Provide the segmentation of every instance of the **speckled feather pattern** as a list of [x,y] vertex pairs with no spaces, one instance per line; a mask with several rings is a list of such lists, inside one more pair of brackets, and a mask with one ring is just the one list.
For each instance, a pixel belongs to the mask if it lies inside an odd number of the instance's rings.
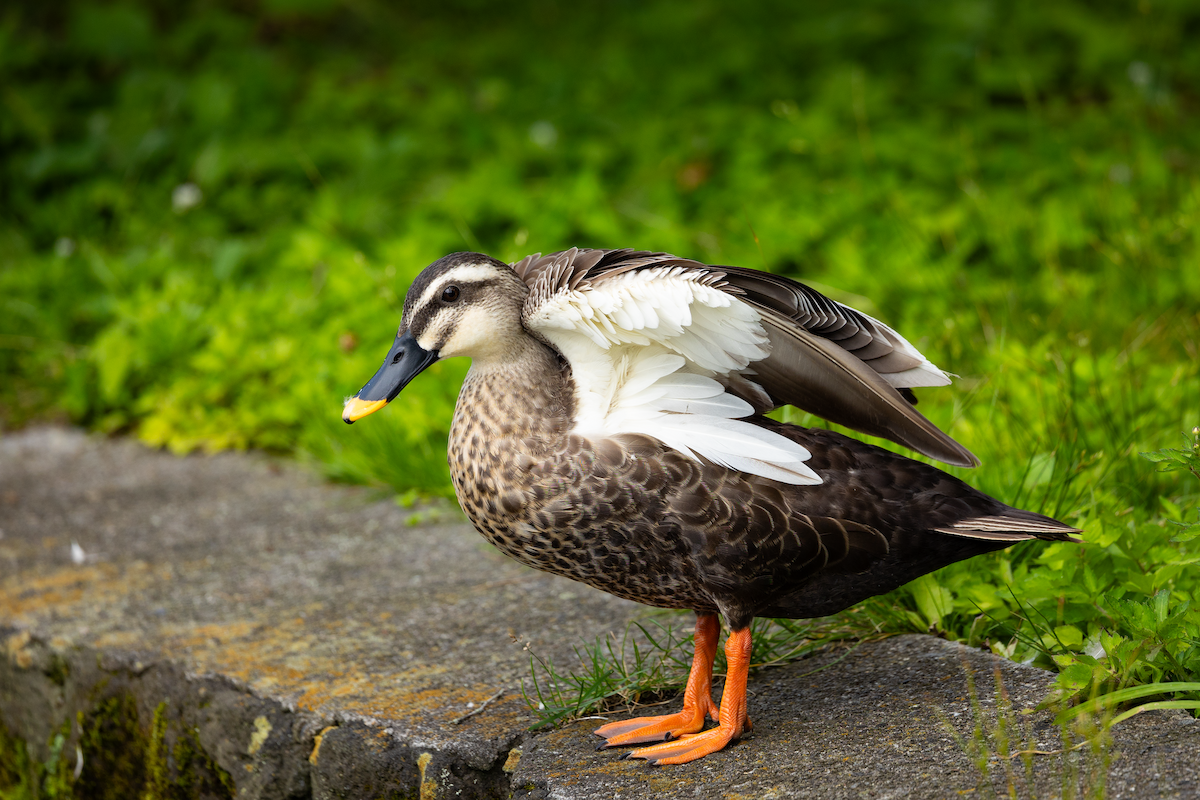
[[[833,613],[955,561],[1013,543],[955,536],[934,531],[966,519],[996,515],[1054,523],[1046,517],[1010,508],[936,468],[832,432],[787,425],[762,418],[754,420],[800,443],[812,452],[811,466],[824,477],[823,485],[790,486],[688,458],[649,437],[629,435],[594,441],[569,432],[573,399],[570,368],[551,349],[535,343],[521,358],[493,371],[472,370],[464,384],[450,433],[449,459],[456,495],[473,524],[502,552],[534,568],[575,579],[618,596],[654,606],[722,613],[733,628],[745,627],[753,616],[805,618]],[[1043,538],[1064,539],[1067,533],[1047,532]]]

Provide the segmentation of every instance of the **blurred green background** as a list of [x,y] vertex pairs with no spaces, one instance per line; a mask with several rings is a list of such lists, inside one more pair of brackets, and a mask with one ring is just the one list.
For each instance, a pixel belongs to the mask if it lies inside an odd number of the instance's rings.
[[1032,646],[1041,656],[1082,652],[1129,615],[1113,611],[1123,598],[1166,592],[1163,621],[1180,608],[1192,627],[1171,654],[1175,676],[1199,671],[1197,541],[1174,524],[1196,520],[1197,483],[1183,471],[1162,474],[1138,452],[1174,446],[1200,419],[1200,3],[1171,0],[1124,2],[863,2],[848,0],[743,4],[640,2],[379,3],[372,0],[210,0],[206,2],[44,3],[19,0],[0,10],[0,419],[7,428],[49,416],[180,451],[254,447],[303,455],[337,478],[445,494],[445,437],[464,363],[437,364],[384,412],[350,428],[339,422],[340,404],[372,374],[393,338],[406,286],[421,268],[450,250],[480,250],[506,260],[576,246],[648,248],[791,274],[894,325],[939,365],[961,376],[955,388],[924,391],[921,410],[983,458],[983,469],[958,474],[992,494],[1088,528],[1091,546],[1017,549],[946,570],[896,599],[910,624],[973,637],[978,613],[1025,620],[998,587],[1014,583],[1049,622]]

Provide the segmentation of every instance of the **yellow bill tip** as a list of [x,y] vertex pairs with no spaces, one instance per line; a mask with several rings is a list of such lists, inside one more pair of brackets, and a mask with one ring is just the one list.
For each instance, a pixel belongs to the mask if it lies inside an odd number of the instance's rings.
[[362,400],[356,396],[347,400],[344,406],[342,418],[347,423],[352,423],[378,410],[387,404],[388,400],[384,399],[372,401]]

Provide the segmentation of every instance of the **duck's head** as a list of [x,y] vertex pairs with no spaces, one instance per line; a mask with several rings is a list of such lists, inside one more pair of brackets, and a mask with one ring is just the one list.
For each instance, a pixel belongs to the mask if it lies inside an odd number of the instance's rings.
[[423,270],[408,291],[397,336],[381,367],[355,396],[346,401],[342,420],[351,423],[381,408],[393,399],[420,372],[439,359],[460,356],[470,357],[478,364],[503,359],[527,334],[521,324],[521,312],[528,288],[509,266],[487,255],[467,252],[447,255]]

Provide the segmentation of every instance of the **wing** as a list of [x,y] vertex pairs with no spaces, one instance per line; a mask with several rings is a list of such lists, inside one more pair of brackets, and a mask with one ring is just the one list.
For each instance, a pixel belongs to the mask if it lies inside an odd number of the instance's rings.
[[525,326],[556,348],[570,363],[576,395],[574,433],[600,438],[628,434],[650,435],[686,455],[790,484],[820,484],[820,479],[804,462],[811,456],[803,446],[743,419],[755,414],[753,406],[730,392],[714,377],[740,371],[768,355],[767,339],[754,309],[712,285],[709,274],[670,264],[642,264],[640,269],[610,270],[588,277],[586,268],[604,263],[593,251],[583,251],[582,268],[574,269],[580,251],[568,251],[534,274],[524,313]]
[[[720,450],[691,449],[720,464],[737,455],[744,441],[729,436],[755,426],[735,420],[790,403],[837,423],[892,440],[952,465],[974,466],[976,458],[917,412],[901,392],[914,386],[947,384],[950,379],[890,327],[789,279],[740,268],[714,267],[662,253],[573,249],[543,257],[535,254],[512,266],[531,288],[523,313],[527,327],[562,352],[572,366],[579,393],[577,430],[605,433],[636,418],[655,430],[637,429],[684,451],[697,434],[697,416],[724,421],[702,429],[724,437]],[[681,392],[702,393],[711,406],[705,413],[675,411]],[[668,354],[684,359],[671,370],[653,357]],[[663,437],[664,428],[677,429],[683,448]],[[653,386],[650,394],[673,387],[658,399],[649,400],[642,392]],[[771,451],[765,463],[790,464]],[[635,393],[623,389],[627,383],[638,388]],[[772,443],[776,451],[790,448]]]

